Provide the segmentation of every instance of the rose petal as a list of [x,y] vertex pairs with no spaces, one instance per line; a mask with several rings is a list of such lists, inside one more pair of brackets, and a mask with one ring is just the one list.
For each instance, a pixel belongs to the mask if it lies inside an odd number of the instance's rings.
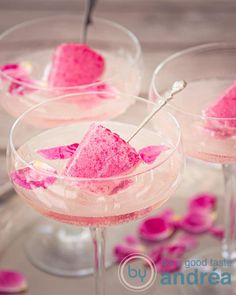
[[161,153],[169,149],[167,146],[163,145],[160,145],[156,146],[148,146],[143,148],[139,150],[139,154],[142,160],[147,164],[152,164]]
[[214,227],[210,228],[209,233],[214,237],[220,240],[223,240],[224,236],[224,228],[220,226],[212,226]]
[[198,243],[197,238],[190,235],[182,235],[176,240],[170,243],[169,245],[163,246],[164,248],[164,252],[168,255],[179,257],[183,256],[185,253],[197,247],[198,245]]
[[212,227],[214,219],[214,215],[212,214],[206,213],[199,211],[194,211],[196,212],[191,212],[187,213],[180,222],[180,228],[181,228],[186,231],[192,233],[202,233],[207,231]]
[[5,74],[12,78],[17,78],[26,76],[28,73],[27,69],[23,66],[20,64],[15,63],[11,64],[7,64],[0,66],[0,77],[2,80],[6,80],[6,77],[2,74]]
[[194,236],[188,234],[184,234],[179,237],[179,239],[174,243],[181,245],[183,245],[185,247],[186,251],[189,251],[197,247],[199,243],[198,242],[197,238]]
[[163,218],[168,221],[170,222],[175,218],[175,214],[173,210],[169,208],[166,209],[158,215],[159,217]]
[[164,248],[161,245],[161,247],[159,246],[153,249],[152,250],[149,254],[149,256],[155,264],[159,262],[161,259],[163,255]]
[[143,221],[139,226],[138,231],[141,238],[150,241],[160,241],[168,238],[174,233],[175,229],[173,225],[164,218],[160,217],[152,217]]
[[64,159],[66,159],[71,158],[78,147],[79,145],[78,143],[74,143],[69,145],[63,146],[59,146],[50,148],[46,148],[37,150],[37,153],[41,155],[43,157],[49,160]]
[[207,193],[205,193],[197,195],[190,199],[188,206],[188,208],[190,211],[195,210],[199,210],[197,209],[204,210],[214,210],[216,207],[217,202],[217,198],[215,195]]
[[[11,95],[18,96],[23,96],[27,94],[30,94],[36,91],[36,88],[33,86],[36,86],[35,82],[28,77],[19,77],[14,79],[17,80],[12,82],[11,82],[9,86],[8,91]],[[25,85],[26,84],[28,85]]]
[[156,268],[157,271],[161,273],[171,273],[179,271],[181,269],[182,263],[181,259],[177,258],[166,257],[162,258],[155,264]]
[[[97,97],[101,99],[110,99],[110,98],[114,99],[118,93],[118,90],[113,86],[107,83],[102,83],[104,82],[89,86],[88,86],[86,90],[93,91],[97,92]],[[107,94],[110,93],[110,95]]]
[[55,169],[44,163],[38,161],[34,161],[33,166],[38,170],[35,170],[29,167],[25,167],[11,172],[11,176],[10,176],[13,183],[24,188],[29,190],[42,187],[42,188],[46,189],[46,188],[54,183],[56,179],[56,177],[47,175],[47,173],[51,172],[56,174],[56,173]]
[[176,253],[177,252],[172,250],[174,249],[167,246],[162,246],[161,247],[157,247],[157,248],[152,250],[150,254],[149,252],[149,256],[153,261],[155,263],[156,269],[159,272],[174,272],[180,270],[182,264],[181,259],[177,257]]
[[131,235],[127,235],[125,238],[125,242],[129,245],[136,245],[140,242],[139,241],[135,236]]
[[0,293],[6,293],[4,294],[13,293],[19,293],[24,291],[28,288],[26,279],[23,274],[19,273],[20,272],[5,270],[1,270],[0,273]]
[[139,244],[135,245],[130,245],[126,243],[122,244],[118,244],[114,247],[113,252],[113,254],[115,258],[118,263],[122,261],[125,257],[132,255],[138,254],[142,254],[144,252],[144,248]]
[[[0,78],[4,81],[8,80],[7,79],[2,73],[3,73],[15,80],[11,81],[9,86],[8,88],[8,92],[12,95],[23,96],[27,94],[29,94],[37,90],[34,86],[37,84],[30,78],[29,74],[30,72],[30,66],[26,63],[19,64],[15,63],[16,64],[8,64],[0,66]],[[24,84],[28,84],[28,86],[26,85]]]

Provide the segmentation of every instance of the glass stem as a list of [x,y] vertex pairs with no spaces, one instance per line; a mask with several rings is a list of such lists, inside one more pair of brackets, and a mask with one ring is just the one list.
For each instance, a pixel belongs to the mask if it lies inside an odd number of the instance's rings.
[[225,237],[223,243],[223,257],[228,260],[233,262],[236,258],[236,165],[234,164],[230,164],[228,165],[223,165],[223,168],[225,187]]
[[105,280],[104,276],[105,272],[105,228],[90,228],[94,246],[94,253],[95,265],[94,269],[95,283],[95,294],[98,295],[105,295]]

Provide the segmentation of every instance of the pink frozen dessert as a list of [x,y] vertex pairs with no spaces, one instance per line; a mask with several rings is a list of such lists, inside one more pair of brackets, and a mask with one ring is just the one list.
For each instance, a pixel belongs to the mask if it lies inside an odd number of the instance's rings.
[[82,85],[89,84],[93,83],[99,80],[104,72],[105,68],[105,61],[103,57],[98,53],[87,45],[76,43],[69,43],[67,44],[62,44],[56,48],[53,57],[52,64],[48,78],[48,82],[50,86],[57,87],[70,87]]
[[[209,131],[214,135],[220,138],[224,138],[236,135],[236,82],[234,82],[225,92],[222,96],[217,99],[217,101],[212,104],[204,111],[204,115],[208,117],[214,119],[208,119],[205,128]],[[214,118],[219,118],[219,120],[215,120]]]
[[[130,173],[137,167],[141,160],[139,155],[134,148],[130,146],[130,144],[126,142],[117,134],[106,128],[101,125],[96,124],[92,124],[80,143],[80,144],[74,155],[70,160],[66,166],[65,173],[67,176],[84,178],[105,178],[118,176]],[[102,193],[106,195],[112,194],[128,185],[127,180],[113,180],[99,181],[88,181],[81,184],[85,189],[95,193]]]
[[164,145],[150,146],[142,148],[138,151],[116,133],[98,123],[92,123],[80,142],[62,146],[49,147],[37,149],[36,152],[40,157],[47,160],[51,160],[54,165],[59,161],[66,161],[63,169],[55,169],[45,163],[40,159],[32,162],[31,165],[15,170],[11,173],[11,179],[13,183],[25,189],[47,189],[49,185],[54,185],[58,177],[64,179],[66,186],[72,186],[76,187],[82,191],[91,194],[107,196],[115,194],[129,187],[135,181],[135,177],[130,174],[141,164],[145,164],[149,165],[154,163],[157,157],[163,152],[167,151],[169,148]]

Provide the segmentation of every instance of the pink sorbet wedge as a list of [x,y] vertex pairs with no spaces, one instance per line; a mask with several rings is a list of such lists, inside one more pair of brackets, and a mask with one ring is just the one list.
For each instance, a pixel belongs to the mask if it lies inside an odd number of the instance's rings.
[[[236,82],[234,82],[225,92],[222,96],[218,98],[216,102],[209,106],[204,112],[206,116],[214,118],[219,118],[219,120],[207,120],[206,126],[204,127],[214,135],[220,137],[218,138],[223,138],[236,135]],[[230,120],[223,120],[227,118]]]
[[[123,175],[127,174],[133,171],[141,161],[140,157],[136,150],[132,147],[117,134],[107,128],[97,124],[92,124],[82,140],[75,153],[66,166],[65,175],[73,177],[88,178],[102,178]],[[115,193],[119,190],[129,186],[129,180],[111,180],[100,181],[88,181],[83,183],[79,182],[79,185],[87,189],[91,192],[108,195]]]
[[48,80],[50,86],[57,87],[70,87],[82,85],[89,84],[96,82],[100,78],[104,71],[105,67],[105,61],[103,57],[98,53],[87,45],[76,43],[72,44],[62,44],[56,48],[53,56],[52,65],[49,73]]

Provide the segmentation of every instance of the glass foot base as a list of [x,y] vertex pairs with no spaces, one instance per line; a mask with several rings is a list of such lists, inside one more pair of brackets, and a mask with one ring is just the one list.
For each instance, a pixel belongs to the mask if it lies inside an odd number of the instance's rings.
[[[92,238],[91,238],[89,229],[78,228],[67,225],[60,225],[60,227],[55,223],[47,223],[36,226],[33,231],[29,233],[25,247],[26,254],[32,264],[39,269],[50,274],[67,277],[79,277],[92,274],[94,270],[94,262]],[[112,253],[113,245],[108,243],[107,248],[106,263],[106,267],[112,266],[113,261]]]
[[[185,279],[184,284],[177,284],[180,286],[181,294],[188,295],[198,295],[202,294],[213,295],[236,295],[236,289],[235,285],[236,281],[236,262],[234,263],[228,261],[222,257],[221,246],[216,248],[212,248],[186,260],[185,260],[183,269],[182,270]],[[187,282],[187,276],[190,279]]]

